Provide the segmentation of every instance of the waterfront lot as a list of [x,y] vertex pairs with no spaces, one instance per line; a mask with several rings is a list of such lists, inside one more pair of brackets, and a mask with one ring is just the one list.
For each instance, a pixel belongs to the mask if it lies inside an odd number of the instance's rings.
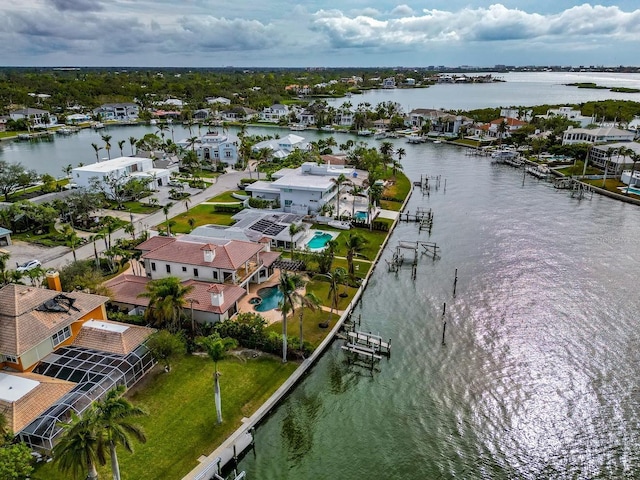
[[[250,416],[291,374],[298,365],[294,363],[282,364],[281,360],[272,356],[262,354],[257,358],[230,358],[219,363],[219,370],[221,374],[222,403],[224,423],[216,425],[212,378],[214,367],[212,360],[202,356],[187,356],[172,363],[172,371],[167,374],[158,366],[139,384],[127,393],[127,397],[137,405],[148,411],[150,415],[136,420],[144,429],[148,439],[147,444],[135,444],[135,454],[129,454],[123,449],[118,450],[123,479],[150,480],[180,478],[197,465],[197,456],[208,454],[241,425],[242,418]],[[68,480],[49,462],[40,468],[31,476],[35,480]],[[99,478],[111,478],[108,466],[101,469]]]

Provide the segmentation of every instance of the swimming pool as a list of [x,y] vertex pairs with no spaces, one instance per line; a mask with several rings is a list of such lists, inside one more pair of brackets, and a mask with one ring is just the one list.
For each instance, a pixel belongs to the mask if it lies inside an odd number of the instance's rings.
[[270,287],[266,287],[258,290],[257,294],[262,300],[259,304],[254,307],[254,311],[263,312],[271,310],[277,308],[283,299],[283,294],[279,290],[277,286]]
[[325,232],[317,231],[311,240],[306,243],[306,246],[311,249],[321,249],[325,247],[327,243],[333,239],[333,235]]
[[354,218],[358,221],[366,221],[367,219],[367,212],[365,211],[356,211],[354,214]]
[[622,188],[622,192],[636,195],[640,195],[640,189],[633,187],[628,187],[628,193],[627,191],[627,187]]

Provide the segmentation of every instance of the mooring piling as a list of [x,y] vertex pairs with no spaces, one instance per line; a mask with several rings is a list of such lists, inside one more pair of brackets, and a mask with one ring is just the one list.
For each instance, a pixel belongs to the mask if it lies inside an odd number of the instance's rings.
[[458,275],[458,270],[456,267],[455,271],[455,275],[453,285],[453,295],[455,298],[457,285]]

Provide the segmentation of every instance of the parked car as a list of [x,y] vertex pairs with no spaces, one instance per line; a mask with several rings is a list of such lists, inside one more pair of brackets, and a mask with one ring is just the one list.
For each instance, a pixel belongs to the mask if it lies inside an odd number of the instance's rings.
[[21,273],[23,273],[42,266],[41,262],[36,259],[34,259],[17,266],[16,270]]
[[172,180],[168,182],[168,186],[176,188],[184,189],[184,184],[180,182],[173,180]]

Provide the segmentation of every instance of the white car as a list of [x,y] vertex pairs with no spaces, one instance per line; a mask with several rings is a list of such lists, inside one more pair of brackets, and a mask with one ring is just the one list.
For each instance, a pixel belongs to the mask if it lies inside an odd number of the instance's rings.
[[17,266],[16,270],[21,273],[24,273],[35,268],[41,267],[42,265],[40,261],[35,259],[34,259]]

